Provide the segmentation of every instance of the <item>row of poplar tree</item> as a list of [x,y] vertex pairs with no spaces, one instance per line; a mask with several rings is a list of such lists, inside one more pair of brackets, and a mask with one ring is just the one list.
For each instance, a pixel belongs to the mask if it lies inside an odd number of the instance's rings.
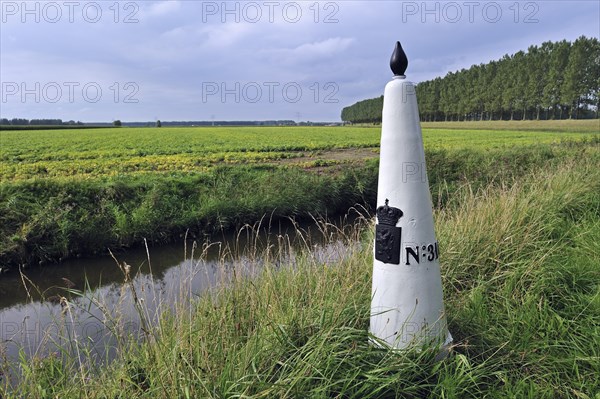
[[[600,105],[600,41],[596,38],[587,38],[583,36],[571,43],[565,40],[557,42],[545,42],[538,46],[530,46],[526,52],[520,51],[512,55],[506,55],[499,60],[448,73],[445,77],[421,82],[415,87],[422,121],[546,119],[597,118]],[[342,110],[342,121],[360,123],[381,122],[382,97],[361,101]]]

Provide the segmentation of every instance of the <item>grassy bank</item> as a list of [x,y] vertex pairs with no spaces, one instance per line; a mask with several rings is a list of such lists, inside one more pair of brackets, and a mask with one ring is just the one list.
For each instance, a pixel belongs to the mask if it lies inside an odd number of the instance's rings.
[[294,168],[263,166],[250,167],[246,166],[218,167],[206,172],[165,176],[155,175],[75,181],[37,180],[5,185],[0,188],[0,203],[1,215],[0,263],[5,265],[28,264],[53,261],[72,256],[86,256],[125,246],[143,243],[144,238],[151,242],[165,242],[181,238],[188,229],[191,237],[239,227],[245,223],[253,223],[265,216],[275,219],[291,216],[307,217],[311,214],[324,214],[344,211],[358,202],[371,202],[377,167],[371,165],[355,170],[345,170],[334,176],[323,176]]
[[[316,169],[289,165],[223,165],[196,172],[139,173],[83,179],[79,177],[39,178],[10,181],[0,184],[0,267],[4,268],[58,261],[72,256],[87,256],[141,243],[145,240],[158,243],[178,240],[187,230],[193,236],[253,223],[267,215],[275,219],[294,216],[299,218],[345,212],[357,203],[373,210],[375,204],[378,168],[377,159],[359,160]],[[477,188],[494,182],[498,183],[519,177],[531,170],[547,167],[571,158],[597,156],[597,140],[469,150],[465,149],[440,149],[426,150],[432,195],[435,203],[442,206],[455,191],[467,182]]]
[[453,192],[435,215],[449,327],[456,341],[452,356],[441,362],[434,362],[435,350],[418,353],[394,353],[369,346],[367,332],[371,290],[372,248],[372,228],[360,226],[348,235],[348,241],[359,239],[363,246],[351,246],[350,254],[342,260],[324,262],[307,254],[297,259],[295,268],[268,268],[254,279],[238,279],[210,295],[192,301],[191,310],[182,303],[179,311],[165,315],[160,323],[146,330],[146,339],[138,344],[124,345],[117,359],[106,368],[82,367],[76,358],[49,357],[19,364],[24,377],[20,385],[4,392],[4,397],[117,398],[154,397],[359,398],[502,398],[597,398],[600,391],[600,180],[599,158],[588,153],[530,170],[515,178],[502,179],[487,187],[464,184]]

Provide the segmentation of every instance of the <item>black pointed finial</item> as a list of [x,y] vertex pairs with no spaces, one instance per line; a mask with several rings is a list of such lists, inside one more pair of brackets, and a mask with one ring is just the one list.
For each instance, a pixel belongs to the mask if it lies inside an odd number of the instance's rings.
[[399,76],[404,75],[408,65],[408,60],[406,55],[399,41],[397,41],[395,48],[390,61],[390,66],[394,75]]

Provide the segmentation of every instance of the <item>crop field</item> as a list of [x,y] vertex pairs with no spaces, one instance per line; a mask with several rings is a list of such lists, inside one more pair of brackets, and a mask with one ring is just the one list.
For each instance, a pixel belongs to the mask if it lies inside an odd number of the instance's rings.
[[[6,131],[0,131],[0,181],[6,182],[37,178],[56,178],[69,177],[84,178],[146,173],[200,172],[219,164],[279,164],[307,166],[351,162],[361,158],[377,158],[380,134],[380,126],[370,127],[217,127],[89,129]],[[581,124],[575,131],[534,131],[481,129],[473,130],[461,130],[436,127],[433,123],[423,131],[425,148],[430,150],[491,149],[544,143],[549,144],[582,139],[597,131],[597,125]],[[370,151],[352,152],[343,157],[339,157],[340,149],[370,149]],[[546,126],[537,126],[543,130]]]
[[[0,131],[0,268],[58,261],[73,256],[88,256],[114,248],[136,245],[146,239],[151,242],[169,242],[188,230],[201,234],[223,228],[229,229],[257,221],[266,214],[281,218],[341,213],[356,205],[373,208],[376,195],[380,127],[223,127],[127,128]],[[450,129],[448,124],[428,124],[423,133],[433,201],[440,207],[451,197],[451,193],[467,182],[475,187],[519,177],[531,170],[562,163],[565,157],[597,156],[599,137],[595,121],[576,121],[568,125],[562,121],[527,124],[540,130],[533,131],[507,129],[512,123],[487,125],[481,122],[473,124],[480,129]]]

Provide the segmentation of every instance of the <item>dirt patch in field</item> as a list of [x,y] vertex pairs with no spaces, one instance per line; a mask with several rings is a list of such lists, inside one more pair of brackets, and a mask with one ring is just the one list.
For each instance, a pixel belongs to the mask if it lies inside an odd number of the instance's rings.
[[[299,152],[297,157],[285,159],[279,161],[280,164],[296,165],[310,167],[311,164],[318,167],[321,166],[326,166],[325,164],[337,164],[344,163],[363,162],[368,159],[379,158],[379,147],[371,147],[369,148],[356,148],[325,150],[320,150],[312,152]],[[322,162],[324,165],[318,165]]]
[[325,174],[336,175],[345,169],[350,165],[361,165],[367,160],[379,157],[379,147],[371,147],[367,148],[353,148],[343,149],[323,150],[299,152],[297,157],[282,159],[276,163],[283,165],[297,166],[309,171],[319,174]]

